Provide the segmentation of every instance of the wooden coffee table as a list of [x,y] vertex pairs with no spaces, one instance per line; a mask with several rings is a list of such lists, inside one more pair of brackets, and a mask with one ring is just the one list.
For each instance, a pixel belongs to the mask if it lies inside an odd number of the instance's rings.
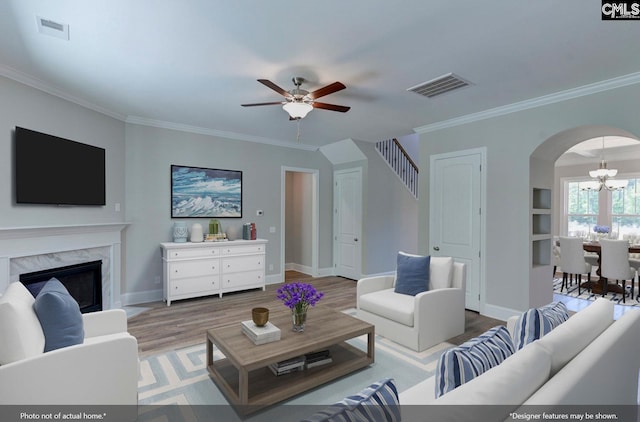
[[[271,310],[269,321],[281,329],[281,340],[257,346],[242,332],[240,322],[230,325],[208,330],[206,335],[207,353],[207,366],[210,376],[237,411],[242,414],[247,414],[276,403],[374,363],[374,326],[351,316],[327,307],[318,306],[309,309],[304,333],[293,333],[290,311],[286,308],[279,310]],[[313,368],[278,376],[274,375],[267,365],[323,349],[330,349],[333,362]],[[367,352],[363,351],[345,342],[346,340],[367,334]],[[225,358],[214,361],[213,356],[214,345],[224,354]]]

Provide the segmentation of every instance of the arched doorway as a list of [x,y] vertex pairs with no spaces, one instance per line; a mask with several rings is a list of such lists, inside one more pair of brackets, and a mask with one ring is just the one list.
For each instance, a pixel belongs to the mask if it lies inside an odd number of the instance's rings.
[[[562,131],[548,138],[537,147],[530,156],[530,207],[532,215],[530,222],[530,253],[531,261],[529,279],[530,303],[534,306],[539,306],[551,302],[553,298],[552,269],[552,245],[553,235],[559,233],[558,226],[553,210],[560,202],[559,193],[555,187],[555,162],[564,153],[573,146],[591,138],[606,136],[622,136],[638,140],[637,136],[619,128],[607,126],[585,125]],[[545,195],[541,201],[541,194]]]

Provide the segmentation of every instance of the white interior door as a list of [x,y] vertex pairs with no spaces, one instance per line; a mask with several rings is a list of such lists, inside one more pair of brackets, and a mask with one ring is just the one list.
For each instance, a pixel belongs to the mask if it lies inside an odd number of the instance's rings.
[[361,264],[362,249],[361,245],[362,217],[362,172],[360,168],[344,170],[334,172],[334,266],[336,275],[356,280],[362,277]]
[[466,308],[476,311],[480,311],[482,268],[481,250],[482,220],[482,205],[483,179],[481,171],[484,158],[484,151],[474,150],[432,156],[430,171],[430,224],[429,229],[431,254],[435,256],[453,256],[456,262],[464,262],[467,266],[466,291]]

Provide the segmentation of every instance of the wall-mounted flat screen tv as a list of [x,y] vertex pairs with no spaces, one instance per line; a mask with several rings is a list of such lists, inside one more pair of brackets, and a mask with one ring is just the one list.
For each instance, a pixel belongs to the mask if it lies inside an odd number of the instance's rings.
[[106,205],[105,158],[105,149],[19,127],[15,129],[15,183],[16,203],[21,204],[89,205]]

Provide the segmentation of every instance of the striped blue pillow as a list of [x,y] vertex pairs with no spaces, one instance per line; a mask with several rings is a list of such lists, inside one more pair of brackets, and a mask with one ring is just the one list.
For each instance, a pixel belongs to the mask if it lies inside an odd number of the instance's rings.
[[548,333],[553,329],[568,319],[569,315],[565,304],[561,302],[554,302],[539,308],[532,308],[522,314],[516,323],[514,329],[513,339],[516,350],[519,350],[528,344],[542,337]]
[[515,349],[510,335],[505,326],[496,326],[483,334],[460,345],[444,352],[439,359],[436,374],[435,398],[436,398],[458,387],[499,364],[514,353]]
[[397,388],[393,378],[386,378],[369,386],[357,394],[347,397],[341,401],[332,405],[324,410],[316,413],[309,418],[300,422],[326,422],[361,421],[386,421],[391,422],[400,421],[401,419]]

